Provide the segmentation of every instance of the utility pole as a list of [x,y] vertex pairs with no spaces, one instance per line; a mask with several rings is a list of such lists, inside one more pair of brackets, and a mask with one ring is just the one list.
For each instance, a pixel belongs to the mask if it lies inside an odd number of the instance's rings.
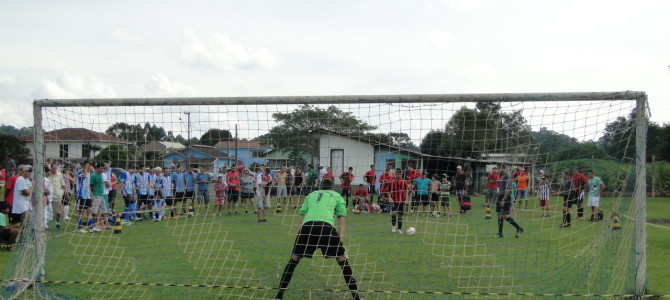
[[190,121],[190,116],[191,112],[184,112],[185,115],[187,115],[187,159],[188,163],[187,168],[188,170],[191,166],[190,157],[191,151],[190,153],[191,148]]
[[239,147],[238,141],[239,143],[238,134],[238,124],[235,124],[235,165],[239,164],[239,159],[238,155]]

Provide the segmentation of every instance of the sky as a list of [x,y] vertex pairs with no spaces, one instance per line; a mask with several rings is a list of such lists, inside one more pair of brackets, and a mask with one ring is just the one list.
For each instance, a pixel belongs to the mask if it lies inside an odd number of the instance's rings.
[[0,1],[0,123],[20,127],[32,125],[32,103],[34,99],[83,98],[180,97],[379,94],[418,94],[632,91],[644,91],[648,95],[652,121],[670,124],[670,1],[582,1],[409,0],[303,1],[292,0],[242,1]]

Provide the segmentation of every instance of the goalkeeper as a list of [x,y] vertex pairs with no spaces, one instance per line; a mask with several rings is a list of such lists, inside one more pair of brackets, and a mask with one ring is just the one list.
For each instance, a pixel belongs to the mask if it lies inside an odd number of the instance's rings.
[[[300,260],[304,257],[311,258],[318,247],[326,258],[334,257],[342,269],[344,278],[354,299],[359,299],[357,284],[352,275],[352,269],[348,263],[346,250],[341,240],[345,232],[345,225],[346,207],[344,199],[338,193],[331,190],[334,184],[333,179],[324,179],[321,186],[322,190],[313,192],[307,196],[299,211],[301,216],[299,233],[296,237],[291,257],[283,273],[276,299],[283,299],[283,295]],[[334,215],[337,215],[339,223],[339,235],[334,226]]]

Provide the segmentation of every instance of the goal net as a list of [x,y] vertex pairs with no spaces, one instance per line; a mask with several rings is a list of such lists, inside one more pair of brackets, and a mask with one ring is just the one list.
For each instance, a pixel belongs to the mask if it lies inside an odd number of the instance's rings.
[[[268,299],[276,296],[301,223],[300,206],[311,185],[318,189],[323,177],[332,177],[346,204],[346,229],[342,241],[360,295],[366,299],[425,299],[459,297],[486,299],[573,295],[621,297],[644,293],[644,225],[645,181],[646,97],[643,92],[584,93],[421,95],[132,99],[39,100],[35,102],[35,135],[23,138],[34,157],[33,208],[12,253],[0,295],[4,298],[126,299]],[[284,294],[287,299],[351,299],[340,265],[317,250],[312,258],[301,259]],[[270,206],[265,217],[255,207],[264,200],[258,190],[269,191]],[[112,185],[97,191],[97,172]],[[238,192],[225,186],[231,179],[239,184]],[[401,190],[386,179],[408,184]],[[58,182],[64,182],[64,193],[59,192]],[[96,200],[102,190],[102,207]],[[89,223],[89,205],[94,213]],[[406,198],[403,208],[396,203]]]

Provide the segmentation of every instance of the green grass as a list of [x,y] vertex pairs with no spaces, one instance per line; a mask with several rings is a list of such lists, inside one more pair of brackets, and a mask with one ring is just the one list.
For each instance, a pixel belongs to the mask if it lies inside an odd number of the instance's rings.
[[[542,219],[538,212],[518,212],[515,218],[526,232],[516,240],[512,226],[505,223],[505,239],[492,239],[496,229],[496,221],[484,219],[480,199],[475,199],[472,213],[452,218],[406,217],[405,227],[415,226],[419,233],[412,237],[390,233],[389,215],[350,215],[347,219],[347,232],[345,241],[353,268],[362,290],[379,290],[538,293],[582,293],[631,292],[618,289],[621,285],[632,286],[631,222],[622,218],[623,231],[609,230],[609,222],[577,222],[571,229],[557,229],[560,222],[558,207],[552,207],[552,218]],[[47,252],[47,279],[71,281],[140,282],[186,284],[208,284],[253,287],[249,289],[221,289],[203,288],[46,284],[48,291],[67,298],[101,298],[212,299],[239,296],[245,298],[272,298],[274,291],[265,289],[276,286],[289,255],[297,227],[298,218],[292,211],[269,215],[269,223],[257,224],[254,214],[231,216],[201,216],[163,221],[159,223],[143,222],[124,227],[122,235],[114,235],[111,230],[96,234],[76,234],[73,221],[59,232],[52,229]],[[318,257],[301,261],[291,283],[290,299],[346,299],[346,293],[332,293],[321,289],[346,289],[336,262]],[[670,264],[665,258],[670,252],[670,242],[666,239],[669,230],[648,226],[648,265],[649,293],[670,294],[668,269]],[[649,218],[666,218],[670,212],[670,198],[649,198],[648,203]],[[366,299],[437,298],[442,296],[374,293],[366,295]],[[12,266],[9,252],[1,252],[0,263]],[[603,200],[605,209],[612,204]]]

